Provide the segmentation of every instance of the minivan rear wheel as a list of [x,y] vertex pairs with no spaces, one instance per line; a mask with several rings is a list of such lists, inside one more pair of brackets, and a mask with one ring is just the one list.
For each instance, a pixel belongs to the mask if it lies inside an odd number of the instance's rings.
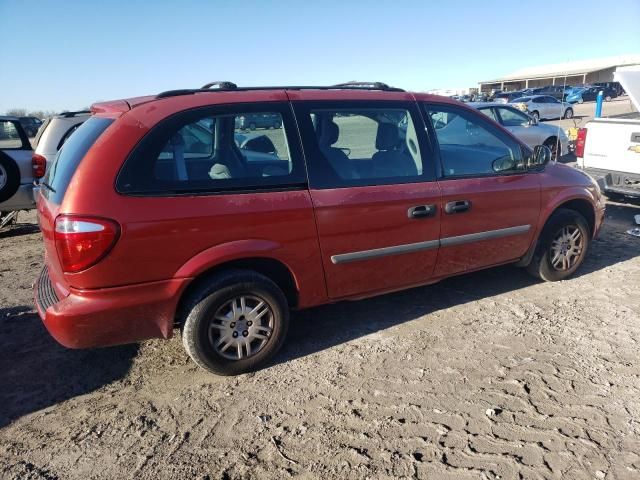
[[285,339],[289,323],[289,313],[286,299],[280,288],[268,278],[255,272],[240,270],[231,270],[215,276],[192,292],[185,304],[184,312],[187,315],[182,327],[182,337],[184,348],[196,364],[207,370],[220,375],[234,375],[258,369],[263,366],[281,347]]
[[557,281],[566,279],[574,273],[583,262],[590,242],[590,229],[584,217],[576,211],[568,209],[558,209],[549,219],[542,232],[535,254],[527,269],[534,276],[546,281]]

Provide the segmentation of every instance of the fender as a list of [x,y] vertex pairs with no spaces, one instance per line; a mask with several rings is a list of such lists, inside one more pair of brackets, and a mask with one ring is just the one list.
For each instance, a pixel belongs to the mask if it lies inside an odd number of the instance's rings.
[[548,198],[544,198],[545,194],[544,190],[542,191],[541,206],[541,213],[539,217],[539,221],[536,234],[540,232],[553,212],[560,206],[565,203],[574,200],[583,200],[588,202],[591,206],[595,214],[598,207],[598,201],[591,189],[585,186],[574,186],[570,187],[565,187],[555,190],[547,191]]
[[[567,187],[551,190],[553,191],[542,192],[543,198],[541,198],[541,210],[532,243],[527,252],[515,265],[520,267],[527,266],[531,261],[537,248],[540,235],[546,223],[555,210],[563,204],[573,200],[584,200],[588,202],[594,210],[594,215],[597,219],[596,211],[599,204],[594,194],[589,187],[583,186],[576,186],[572,187]],[[546,192],[548,198],[544,198]]]
[[229,261],[245,258],[255,257],[270,258],[279,261],[288,267],[295,279],[295,275],[292,270],[283,259],[276,254],[277,250],[282,249],[282,245],[269,240],[259,239],[245,239],[216,245],[200,252],[186,262],[174,275],[175,278],[184,278],[195,277],[216,266]]

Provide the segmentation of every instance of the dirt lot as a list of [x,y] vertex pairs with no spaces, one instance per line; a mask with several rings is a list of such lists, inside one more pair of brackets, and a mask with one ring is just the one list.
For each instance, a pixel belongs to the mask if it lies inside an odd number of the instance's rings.
[[31,307],[31,283],[41,267],[40,236],[34,224],[26,224],[0,236],[0,477],[21,479],[164,478],[234,479],[239,478],[580,478],[640,478],[640,296],[640,239],[625,234],[640,206],[611,204],[605,228],[576,279],[555,284],[538,283],[516,268],[504,267],[451,279],[439,284],[359,302],[338,304],[295,314],[288,344],[269,369],[234,378],[214,377],[198,369],[186,358],[179,339],[90,351],[71,351],[58,346],[48,335]]

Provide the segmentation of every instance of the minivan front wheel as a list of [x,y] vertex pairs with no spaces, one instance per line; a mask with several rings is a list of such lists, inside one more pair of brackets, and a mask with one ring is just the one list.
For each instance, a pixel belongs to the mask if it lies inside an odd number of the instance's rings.
[[285,339],[289,321],[289,313],[286,298],[278,286],[266,277],[254,272],[234,269],[215,276],[194,291],[186,302],[184,311],[187,316],[182,327],[183,344],[190,357],[201,367],[214,373],[224,375],[235,375],[260,368],[279,350]]
[[558,209],[550,218],[544,228],[535,254],[528,268],[529,273],[545,281],[557,281],[566,279],[574,273],[584,261],[590,240],[590,229],[584,217],[576,211],[568,209]]

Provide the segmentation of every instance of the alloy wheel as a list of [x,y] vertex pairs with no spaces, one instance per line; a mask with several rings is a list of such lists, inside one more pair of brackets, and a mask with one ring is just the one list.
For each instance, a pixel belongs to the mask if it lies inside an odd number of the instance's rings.
[[550,250],[550,261],[554,269],[561,271],[565,271],[571,269],[577,264],[581,257],[584,249],[584,238],[581,229],[576,225],[569,225],[562,228],[551,243]]
[[241,295],[228,300],[217,310],[209,324],[209,341],[219,355],[230,360],[241,360],[255,355],[265,347],[271,336],[274,326],[274,313],[271,306],[262,298],[252,295]]

